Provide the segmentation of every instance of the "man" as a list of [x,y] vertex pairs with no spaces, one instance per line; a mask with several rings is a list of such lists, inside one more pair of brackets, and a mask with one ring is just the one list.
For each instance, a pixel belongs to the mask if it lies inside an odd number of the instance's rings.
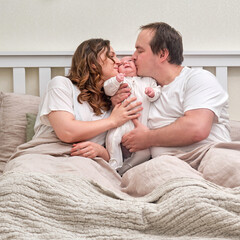
[[[145,127],[137,121],[134,121],[135,129],[122,137],[122,144],[131,152],[135,152],[147,148],[151,148],[151,154],[153,158],[164,156],[166,168],[168,168],[166,155],[175,157],[174,162],[176,166],[175,172],[177,178],[183,162],[189,165],[196,170],[196,175],[200,172],[203,177],[217,184],[228,187],[240,186],[240,162],[239,145],[236,149],[228,150],[230,147],[229,121],[227,112],[228,102],[228,98],[227,94],[220,85],[215,77],[210,72],[203,70],[194,70],[190,68],[181,66],[183,59],[183,51],[181,35],[173,28],[167,24],[159,22],[146,25],[142,27],[136,42],[136,50],[133,55],[137,68],[138,75],[143,76],[148,76],[154,78],[162,88],[162,93],[159,99],[151,105],[149,116],[149,128]],[[119,92],[121,99],[127,96],[128,88],[122,88]],[[220,146],[223,141],[225,145]]]

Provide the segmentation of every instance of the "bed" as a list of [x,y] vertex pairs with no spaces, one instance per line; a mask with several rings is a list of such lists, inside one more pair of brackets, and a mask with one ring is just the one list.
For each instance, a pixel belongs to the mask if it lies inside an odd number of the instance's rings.
[[[206,181],[186,177],[172,180],[163,185],[156,186],[141,196],[135,197],[124,192],[114,190],[105,185],[76,174],[47,174],[43,172],[25,171],[26,172],[16,171],[2,173],[8,159],[19,145],[30,140],[33,134],[33,127],[41,95],[43,95],[46,84],[51,78],[51,67],[62,68],[64,73],[68,71],[71,61],[72,52],[38,53],[0,53],[0,68],[12,68],[13,86],[12,92],[1,91],[0,96],[0,193],[0,239],[129,239],[226,239],[240,239],[240,188],[229,189],[221,187]],[[228,82],[228,66],[240,67],[240,54],[227,54],[223,55],[219,53],[185,53],[185,60],[184,64],[193,67],[214,67],[216,74],[224,88],[227,89]],[[39,77],[38,81],[39,89],[38,96],[31,95],[26,92],[26,79],[25,72],[26,68],[38,68]],[[231,120],[231,135],[233,141],[240,141],[240,122]],[[130,52],[118,52],[119,57],[130,54]]]

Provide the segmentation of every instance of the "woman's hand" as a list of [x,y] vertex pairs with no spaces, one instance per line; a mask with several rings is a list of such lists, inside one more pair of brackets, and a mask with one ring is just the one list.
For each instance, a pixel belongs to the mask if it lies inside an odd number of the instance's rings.
[[131,89],[129,88],[127,83],[122,83],[124,84],[121,84],[116,94],[113,96],[111,98],[112,105],[115,106],[123,101],[128,98],[131,94]]
[[110,158],[108,153],[106,149],[102,146],[99,144],[93,142],[87,141],[83,142],[81,142],[74,144],[71,150],[71,156],[80,156],[90,158],[92,159],[96,157],[100,157],[107,161],[109,161]]
[[122,104],[117,104],[112,111],[112,112],[109,118],[112,121],[113,125],[114,128],[118,127],[122,125],[128,121],[134,119],[138,118],[140,115],[140,111],[142,111],[141,102],[136,102],[136,97],[135,97],[128,99],[121,103]]

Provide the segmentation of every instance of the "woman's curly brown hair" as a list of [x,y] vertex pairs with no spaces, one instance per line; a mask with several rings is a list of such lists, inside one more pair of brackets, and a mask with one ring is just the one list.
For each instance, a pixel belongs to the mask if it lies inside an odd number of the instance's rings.
[[93,110],[96,115],[101,115],[103,111],[108,111],[111,106],[111,102],[109,97],[105,95],[102,85],[102,68],[98,61],[99,55],[106,50],[106,57],[107,57],[114,61],[110,56],[110,41],[101,39],[90,39],[81,43],[76,50],[73,56],[71,68],[68,77],[79,89],[80,93],[78,97],[78,102],[87,101]]

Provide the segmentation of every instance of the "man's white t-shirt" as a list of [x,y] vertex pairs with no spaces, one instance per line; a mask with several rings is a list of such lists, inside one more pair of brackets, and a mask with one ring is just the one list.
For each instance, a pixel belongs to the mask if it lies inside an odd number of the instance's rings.
[[[109,117],[111,111],[104,112],[99,116],[96,115],[91,107],[86,101],[81,104],[76,100],[80,92],[79,90],[67,77],[58,76],[53,78],[53,79],[49,81],[45,95],[41,102],[38,115],[36,121],[35,128],[35,134],[34,138],[41,135],[42,133],[47,131],[50,132],[54,131],[48,119],[47,115],[52,111],[65,111],[73,114],[76,120],[87,121],[93,121],[98,120]],[[94,142],[95,142],[101,145],[105,143],[106,132],[88,140]],[[58,120],[61,121],[61,119]]]
[[223,89],[214,75],[209,72],[210,71],[193,69],[184,66],[179,76],[176,77],[174,81],[169,84],[162,87],[162,92],[158,100],[151,104],[149,114],[148,124],[151,129],[156,129],[171,124],[179,118],[183,116],[186,111],[203,108],[212,110],[215,115],[214,122],[209,136],[203,141],[184,147],[152,147],[151,150],[152,158],[162,154],[178,150],[185,151],[189,151],[205,143],[214,142],[227,142],[231,141],[229,130],[229,117],[227,112],[228,106],[228,94]]

